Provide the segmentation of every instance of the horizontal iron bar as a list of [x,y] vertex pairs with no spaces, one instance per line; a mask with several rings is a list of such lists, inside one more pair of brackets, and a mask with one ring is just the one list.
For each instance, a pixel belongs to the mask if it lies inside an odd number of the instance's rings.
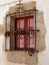
[[[17,30],[15,31],[11,31],[13,32],[9,31],[5,32],[5,36],[10,36],[11,34],[16,35],[14,34],[20,35],[18,34],[22,35],[21,34],[23,35],[28,34],[29,36],[30,32],[30,30],[25,31],[26,30]],[[32,30],[31,31],[35,32],[36,31],[34,30]],[[38,32],[40,31],[38,30],[36,30]]]
[[9,14],[5,15],[7,16],[15,14],[24,13],[25,12],[29,13],[29,11],[32,12],[36,11],[33,9],[34,10],[30,9],[32,10],[27,10],[20,12],[16,12]]

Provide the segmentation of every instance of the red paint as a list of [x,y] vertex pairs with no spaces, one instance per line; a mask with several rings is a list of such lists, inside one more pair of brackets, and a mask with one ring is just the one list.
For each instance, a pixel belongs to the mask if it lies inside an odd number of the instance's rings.
[[[29,36],[27,35],[22,35],[18,36],[20,35],[16,36],[16,43],[15,41],[16,45],[16,48],[21,49],[28,49],[28,46],[30,46],[30,47],[31,48],[29,49],[34,48],[34,32],[32,32],[34,31],[30,32],[30,44],[31,45],[29,45]],[[16,19],[16,24],[15,22],[16,26],[16,29],[19,28],[19,21],[20,23],[20,28],[25,29],[26,29],[26,32],[28,30],[29,26],[29,18],[30,20],[30,26],[33,30],[34,26],[34,17],[32,16],[28,17],[25,17],[25,21],[24,23],[24,18]]]

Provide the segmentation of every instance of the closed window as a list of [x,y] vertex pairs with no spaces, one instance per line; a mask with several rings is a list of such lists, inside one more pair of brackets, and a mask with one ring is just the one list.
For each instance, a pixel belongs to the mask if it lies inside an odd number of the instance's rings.
[[15,35],[15,44],[16,50],[24,50],[33,49],[34,47],[34,30],[33,32],[34,26],[34,17],[33,16],[22,18],[20,18],[16,19],[15,22],[15,31],[19,32]]

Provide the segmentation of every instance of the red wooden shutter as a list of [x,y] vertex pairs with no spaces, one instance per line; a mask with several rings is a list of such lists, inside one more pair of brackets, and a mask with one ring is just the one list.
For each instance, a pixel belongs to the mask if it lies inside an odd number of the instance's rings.
[[[25,30],[27,32],[29,31],[30,32],[30,42],[29,41],[29,35],[25,34],[23,35],[19,34],[21,35],[16,35],[16,43],[15,41],[16,45],[16,48],[19,49],[29,49],[30,47],[30,49],[34,48],[34,32],[32,31],[31,30],[34,29],[34,17],[32,16],[28,17],[25,17],[25,21],[24,18],[16,19],[16,31],[17,29],[21,30]],[[30,28],[30,31],[29,30],[29,26]],[[29,24],[29,22],[30,22],[30,23]]]

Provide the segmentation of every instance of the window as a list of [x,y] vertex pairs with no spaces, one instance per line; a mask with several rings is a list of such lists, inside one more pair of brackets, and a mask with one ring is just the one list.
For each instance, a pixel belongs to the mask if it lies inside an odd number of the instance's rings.
[[15,36],[15,46],[16,50],[26,50],[30,49],[30,50],[34,48],[34,30],[33,32],[34,26],[34,17],[32,16],[28,17],[22,18],[17,18],[15,21],[15,31],[17,32]]

